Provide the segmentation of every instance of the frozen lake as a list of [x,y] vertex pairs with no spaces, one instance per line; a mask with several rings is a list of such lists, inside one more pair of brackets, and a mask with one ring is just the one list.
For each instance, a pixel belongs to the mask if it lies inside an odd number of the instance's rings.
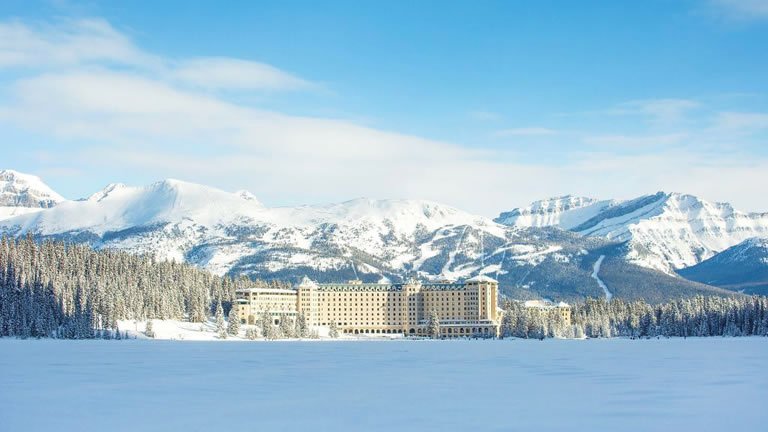
[[768,338],[713,338],[636,341],[627,340],[465,341],[281,342],[229,342],[0,340],[0,431],[162,431],[340,430],[591,431],[595,430],[648,431],[693,430],[702,431],[765,430],[768,423]]

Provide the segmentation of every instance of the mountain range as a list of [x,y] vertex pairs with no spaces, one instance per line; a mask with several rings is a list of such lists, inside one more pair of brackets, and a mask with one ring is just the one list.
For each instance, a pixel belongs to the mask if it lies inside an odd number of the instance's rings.
[[177,180],[166,180],[142,187],[112,184],[86,198],[66,201],[36,177],[12,171],[1,171],[4,212],[0,214],[0,233],[14,236],[31,234],[42,239],[57,239],[88,244],[97,249],[114,248],[165,259],[189,262],[218,274],[243,275],[256,278],[297,280],[306,275],[323,282],[357,278],[366,281],[398,281],[413,276],[427,280],[456,280],[482,274],[497,278],[504,293],[513,297],[564,300],[603,296],[646,299],[652,301],[697,294],[728,294],[733,287],[693,277],[687,280],[682,269],[694,266],[747,239],[768,235],[768,215],[737,212],[727,204],[710,203],[689,195],[660,193],[627,201],[603,200],[565,196],[536,202],[527,207],[504,212],[494,220],[431,201],[358,199],[334,204],[291,207],[266,207],[247,191],[230,192]]
[[530,227],[557,226],[585,236],[597,236],[626,244],[626,259],[644,267],[652,268],[672,274],[677,270],[697,264],[732,246],[750,238],[768,236],[768,213],[747,213],[734,210],[730,204],[709,202],[687,194],[657,192],[653,194],[625,201],[605,200],[566,196],[535,202],[526,208],[516,209],[501,214],[495,221],[511,226]]

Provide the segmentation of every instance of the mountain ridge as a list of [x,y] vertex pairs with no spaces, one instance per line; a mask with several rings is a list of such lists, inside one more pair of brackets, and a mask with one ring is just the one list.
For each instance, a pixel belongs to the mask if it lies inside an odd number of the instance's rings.
[[[628,246],[626,258],[632,262],[645,267],[652,268],[672,274],[676,270],[697,264],[719,252],[748,238],[758,236],[768,236],[768,213],[748,213],[737,211],[729,203],[709,202],[689,194],[659,192],[625,201],[595,200],[586,206],[562,210],[559,214],[547,215],[550,221],[566,219],[580,209],[591,208],[596,211],[590,217],[574,218],[577,223],[565,224],[552,224],[586,236],[604,237],[617,242],[626,242]],[[502,214],[496,221],[523,225],[530,220],[502,218],[503,215],[526,212],[513,210]],[[600,208],[593,208],[597,203],[603,203]]]
[[[61,202],[49,209],[0,221],[0,232],[14,236],[30,234],[42,239],[48,238],[88,244],[97,249],[113,248],[139,254],[149,254],[161,259],[189,262],[218,274],[292,280],[308,274],[319,281],[360,279],[372,282],[380,280],[403,280],[412,276],[427,280],[460,279],[485,275],[499,279],[505,294],[521,298],[545,298],[566,300],[603,296],[603,290],[591,276],[598,255],[606,255],[601,277],[617,295],[630,298],[643,298],[643,291],[632,287],[641,286],[650,293],[648,299],[661,300],[673,295],[724,294],[728,292],[625,262],[628,249],[626,243],[605,237],[588,236],[554,227],[531,227],[511,226],[446,205],[426,200],[383,200],[359,198],[337,203],[291,207],[265,207],[250,193],[226,191],[180,180],[168,179],[145,186],[109,185],[84,200]],[[572,210],[609,202],[604,208],[614,208],[619,205],[612,201],[559,197],[568,204],[551,207]]]

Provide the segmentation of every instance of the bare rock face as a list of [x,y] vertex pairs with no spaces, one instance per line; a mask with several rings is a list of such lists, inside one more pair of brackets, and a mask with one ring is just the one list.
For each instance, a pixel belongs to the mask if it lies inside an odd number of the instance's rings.
[[0,207],[50,208],[65,200],[49,187],[39,178],[35,176],[21,173],[11,170],[0,170]]

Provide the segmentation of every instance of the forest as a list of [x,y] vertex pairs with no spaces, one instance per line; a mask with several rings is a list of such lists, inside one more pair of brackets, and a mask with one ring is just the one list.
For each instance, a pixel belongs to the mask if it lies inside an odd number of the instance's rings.
[[258,284],[285,287],[283,283],[219,277],[190,265],[156,260],[149,256],[137,256],[122,252],[107,250],[96,251],[87,246],[54,241],[37,242],[31,237],[15,239],[5,237],[0,240],[0,336],[65,338],[70,339],[91,338],[113,333],[119,319],[173,319],[203,322],[213,315],[219,303],[228,310],[237,288],[246,285]]
[[[236,289],[248,286],[289,287],[286,282],[219,277],[187,264],[156,260],[150,256],[139,256],[111,250],[96,251],[87,246],[55,241],[36,242],[32,237],[14,239],[5,237],[0,240],[0,336],[78,339],[114,335],[118,320],[172,319],[205,322],[215,315],[218,322],[229,309]],[[503,306],[502,337],[536,338],[559,337],[619,337],[642,338],[665,336],[768,336],[768,298],[735,294],[731,296],[696,296],[653,305],[642,301],[590,299],[572,306],[572,324],[567,326],[556,309],[548,310],[526,308],[519,301],[505,300]]]

